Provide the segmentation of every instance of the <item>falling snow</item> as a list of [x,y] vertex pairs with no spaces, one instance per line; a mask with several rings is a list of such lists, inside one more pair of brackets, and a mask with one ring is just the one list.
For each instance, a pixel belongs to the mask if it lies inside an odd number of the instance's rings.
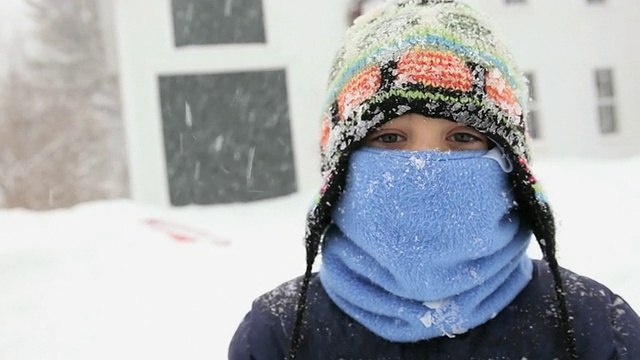
[[[20,210],[0,211],[0,280],[0,358],[41,359],[41,354],[54,354],[66,360],[103,359],[119,358],[123,350],[140,358],[169,359],[225,359],[229,340],[255,298],[282,283],[303,273],[304,267],[302,236],[309,203],[315,195],[314,191],[279,199],[244,205],[202,206],[169,209],[149,207],[125,201],[91,203],[67,210],[39,213]],[[604,283],[640,310],[640,266],[637,260],[640,241],[635,223],[640,214],[639,191],[636,180],[640,175],[640,158],[626,161],[585,161],[571,160],[537,164],[536,172],[543,179],[560,223],[558,237],[560,262],[563,266]],[[201,229],[190,242],[180,242],[146,223],[150,217]],[[590,200],[606,213],[595,211],[584,202],[584,194],[590,194]],[[537,245],[532,244],[530,254],[540,257]],[[601,241],[607,239],[605,255]],[[223,239],[230,243],[217,242],[210,239]],[[613,308],[622,303],[615,299]]]

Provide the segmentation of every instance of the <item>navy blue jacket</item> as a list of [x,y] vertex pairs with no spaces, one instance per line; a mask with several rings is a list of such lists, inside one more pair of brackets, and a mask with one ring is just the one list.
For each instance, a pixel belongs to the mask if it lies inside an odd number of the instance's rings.
[[[332,302],[324,290],[317,275],[313,276],[310,287],[308,304],[298,356],[299,360],[316,359],[320,360],[345,359],[419,359],[534,360],[569,359],[563,343],[564,335],[558,324],[557,309],[552,276],[545,262],[534,261],[534,272],[532,280],[510,305],[488,322],[454,338],[443,337],[412,343],[394,343],[379,337],[349,317]],[[589,360],[640,360],[640,319],[625,301],[597,282],[562,269],[569,309],[572,316],[580,359]],[[295,309],[301,277],[284,284],[257,299],[237,330],[229,349],[229,360],[282,360],[287,356],[295,315]]]

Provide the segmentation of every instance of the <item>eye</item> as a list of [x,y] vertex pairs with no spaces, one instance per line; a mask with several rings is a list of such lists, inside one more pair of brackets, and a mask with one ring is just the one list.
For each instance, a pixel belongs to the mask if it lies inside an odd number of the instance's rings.
[[385,133],[387,134],[382,134],[371,139],[373,141],[389,144],[405,141],[406,139],[405,137],[399,134],[393,133]]
[[482,142],[484,142],[484,140],[478,136],[475,135],[470,133],[464,132],[458,132],[451,135],[447,138],[447,140],[452,141],[463,143]]

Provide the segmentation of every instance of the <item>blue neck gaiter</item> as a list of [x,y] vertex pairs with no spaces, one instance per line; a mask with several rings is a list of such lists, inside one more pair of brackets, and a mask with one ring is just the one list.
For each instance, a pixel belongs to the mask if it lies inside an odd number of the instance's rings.
[[532,275],[532,263],[525,253],[532,235],[529,227],[519,219],[506,174],[500,163],[485,151],[400,151],[362,148],[351,155],[345,189],[332,214],[334,222],[328,230],[323,242],[320,279],[329,296],[339,308],[370,330],[385,339],[398,342],[413,342],[443,336],[455,336],[486,322],[507,306],[527,284]]

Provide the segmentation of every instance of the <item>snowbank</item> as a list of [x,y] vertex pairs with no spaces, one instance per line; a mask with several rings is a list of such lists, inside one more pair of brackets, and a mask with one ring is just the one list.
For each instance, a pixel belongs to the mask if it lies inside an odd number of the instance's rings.
[[[37,213],[19,210],[0,211],[0,359],[59,359],[225,359],[228,342],[237,325],[248,309],[253,298],[304,270],[302,239],[305,213],[314,194],[297,194],[286,198],[250,204],[162,209],[147,207],[128,201],[96,202],[65,210]],[[640,265],[635,256],[640,250],[640,238],[634,222],[640,218],[640,188],[636,183],[640,176],[640,157],[611,161],[565,160],[535,164],[534,171],[543,182],[558,219],[559,258],[562,265],[605,284],[628,300],[636,309],[640,309]],[[535,244],[531,249],[532,256],[539,257]]]

